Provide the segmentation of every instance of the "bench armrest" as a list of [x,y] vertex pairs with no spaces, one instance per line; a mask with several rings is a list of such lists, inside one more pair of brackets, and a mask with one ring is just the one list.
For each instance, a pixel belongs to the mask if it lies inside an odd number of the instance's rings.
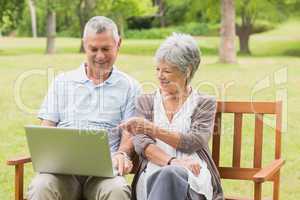
[[20,157],[7,160],[7,165],[18,165],[27,163],[31,162],[31,157],[27,156],[22,156],[24,157]]
[[24,157],[20,157],[12,159],[7,160],[7,165],[14,166],[15,166],[15,200],[22,200],[24,199],[23,195],[24,185],[24,164],[27,163],[31,162],[31,158],[28,156],[22,156]]
[[256,173],[253,178],[255,182],[263,182],[269,180],[269,178],[273,176],[274,174],[278,172],[285,162],[283,159],[276,159],[269,165],[263,168]]

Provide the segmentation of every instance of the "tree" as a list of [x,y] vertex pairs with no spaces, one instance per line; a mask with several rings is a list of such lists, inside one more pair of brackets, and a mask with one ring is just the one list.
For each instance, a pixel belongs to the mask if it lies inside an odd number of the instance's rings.
[[221,3],[221,22],[220,37],[219,58],[220,62],[225,63],[235,63],[236,61],[235,40],[235,13],[234,0],[222,0]]
[[286,11],[287,7],[285,5],[289,2],[282,0],[270,0],[266,1],[256,0],[239,0],[236,4],[237,15],[238,17],[238,21],[236,24],[236,33],[239,38],[240,49],[240,53],[247,54],[251,54],[249,44],[250,36],[255,33],[261,32],[255,28],[256,23],[258,19],[262,20],[275,21],[279,21],[283,19],[288,15]]
[[30,12],[31,20],[32,31],[32,35],[35,39],[37,36],[37,30],[36,15],[36,9],[35,0],[28,0],[28,3]]
[[[107,0],[92,0],[81,0],[77,6],[77,14],[80,23],[80,27],[81,37],[83,36],[84,27],[86,23],[92,16],[101,14],[107,16],[111,18],[115,21],[118,26],[121,35],[124,35],[124,30],[126,27],[126,20],[133,16],[139,16],[148,14],[152,14],[155,11],[152,6],[150,0],[113,0],[115,1]],[[81,41],[80,52],[84,52],[83,44]]]
[[55,46],[56,28],[56,20],[55,5],[48,1],[51,1],[49,0],[46,1],[47,16],[47,20],[46,27],[47,32],[46,49],[46,54],[51,54],[55,53]]
[[[81,39],[83,35],[83,32],[85,24],[93,14],[95,10],[97,4],[97,0],[80,0],[78,4],[77,5],[77,15],[79,19],[80,29],[81,35]],[[81,41],[80,49],[79,52],[84,52],[83,41]]]
[[156,16],[159,20],[160,27],[164,27],[166,26],[165,17],[165,5],[166,7],[165,3],[166,4],[165,0],[153,0],[153,4],[154,6],[158,6],[158,10]]
[[[295,5],[299,4],[299,0],[235,0],[236,22],[236,34],[239,39],[240,52],[244,54],[251,54],[249,45],[250,37],[252,34],[264,31],[266,27],[258,28],[258,20],[265,20],[269,22],[278,22],[287,18],[288,14],[288,10]],[[194,15],[201,11],[202,19],[209,21],[214,21],[219,22],[221,18],[219,10],[220,4],[218,0],[202,0],[200,1],[192,1],[191,7],[187,14],[188,15]]]
[[126,26],[126,20],[131,17],[136,16],[152,15],[155,13],[155,9],[152,5],[151,1],[149,0],[114,0],[109,9],[108,15],[115,21],[118,26],[120,33],[123,37]]
[[72,2],[71,0],[47,0],[44,2],[41,1],[41,5],[42,7],[45,6],[47,22],[46,20],[46,34],[47,38],[46,45],[46,52],[47,54],[51,54],[55,53],[55,46],[56,28],[57,30],[56,23],[56,13],[66,9],[68,9]]
[[22,16],[21,18],[24,8],[24,4],[25,4],[24,0],[1,0],[0,3],[0,31],[2,30],[3,33],[10,32],[10,31],[15,29],[16,28],[19,21],[22,20]]

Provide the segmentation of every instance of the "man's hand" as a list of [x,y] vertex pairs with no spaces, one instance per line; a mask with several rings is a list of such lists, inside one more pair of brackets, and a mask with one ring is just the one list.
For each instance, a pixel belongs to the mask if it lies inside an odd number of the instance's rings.
[[43,126],[56,127],[57,125],[57,123],[49,120],[41,120],[41,126]]
[[119,125],[120,128],[129,132],[134,135],[137,134],[146,134],[154,138],[155,138],[155,134],[158,129],[153,123],[143,118],[138,117],[135,117],[131,118],[127,121]]
[[177,158],[172,160],[170,164],[173,165],[178,165],[186,168],[190,170],[194,175],[198,176],[200,173],[201,166],[200,165],[197,161],[193,160],[192,157],[184,157],[186,158],[177,159]]
[[119,174],[120,175],[122,176],[131,172],[133,166],[132,161],[130,161],[128,157],[122,153],[120,153],[116,152],[113,156],[112,158],[113,166],[114,167],[118,170]]

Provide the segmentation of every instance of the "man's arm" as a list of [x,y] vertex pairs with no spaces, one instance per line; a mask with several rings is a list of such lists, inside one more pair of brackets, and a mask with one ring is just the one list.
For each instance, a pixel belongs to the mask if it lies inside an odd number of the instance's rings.
[[58,75],[53,81],[49,87],[47,94],[45,97],[38,113],[38,117],[41,121],[41,125],[44,126],[56,126],[57,124],[60,120],[59,107],[58,105],[60,104],[58,96],[60,95],[59,93],[63,88],[61,87],[65,85],[64,84],[60,84],[58,83],[63,83],[63,75]]
[[130,133],[124,130],[122,130],[122,135],[120,145],[118,151],[123,152],[124,152],[131,158],[133,155],[133,138]]
[[[130,158],[133,157],[134,148],[133,143],[133,139],[132,135],[128,132],[121,129],[122,133],[121,140],[118,150],[114,155],[114,159],[118,167],[118,170],[121,175],[128,173],[131,171],[133,166],[131,161]],[[142,91],[140,86],[134,79],[132,83],[131,81],[131,88],[126,104],[123,109],[122,114],[122,120],[126,120],[135,115],[135,107],[136,97],[140,95]]]
[[123,131],[119,148],[117,152],[113,153],[113,162],[114,166],[116,166],[120,175],[123,175],[131,172],[133,166],[130,157],[132,157],[133,153],[133,146],[132,137],[129,132],[125,131]]

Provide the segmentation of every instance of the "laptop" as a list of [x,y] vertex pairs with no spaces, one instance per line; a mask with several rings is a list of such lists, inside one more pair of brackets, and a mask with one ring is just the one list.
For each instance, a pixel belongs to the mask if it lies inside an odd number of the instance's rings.
[[67,128],[63,128],[39,126],[25,126],[26,136],[34,170],[37,172],[46,173],[79,175],[103,177],[113,177],[117,175],[117,170],[113,167],[108,139],[108,133],[104,130],[88,130]]

